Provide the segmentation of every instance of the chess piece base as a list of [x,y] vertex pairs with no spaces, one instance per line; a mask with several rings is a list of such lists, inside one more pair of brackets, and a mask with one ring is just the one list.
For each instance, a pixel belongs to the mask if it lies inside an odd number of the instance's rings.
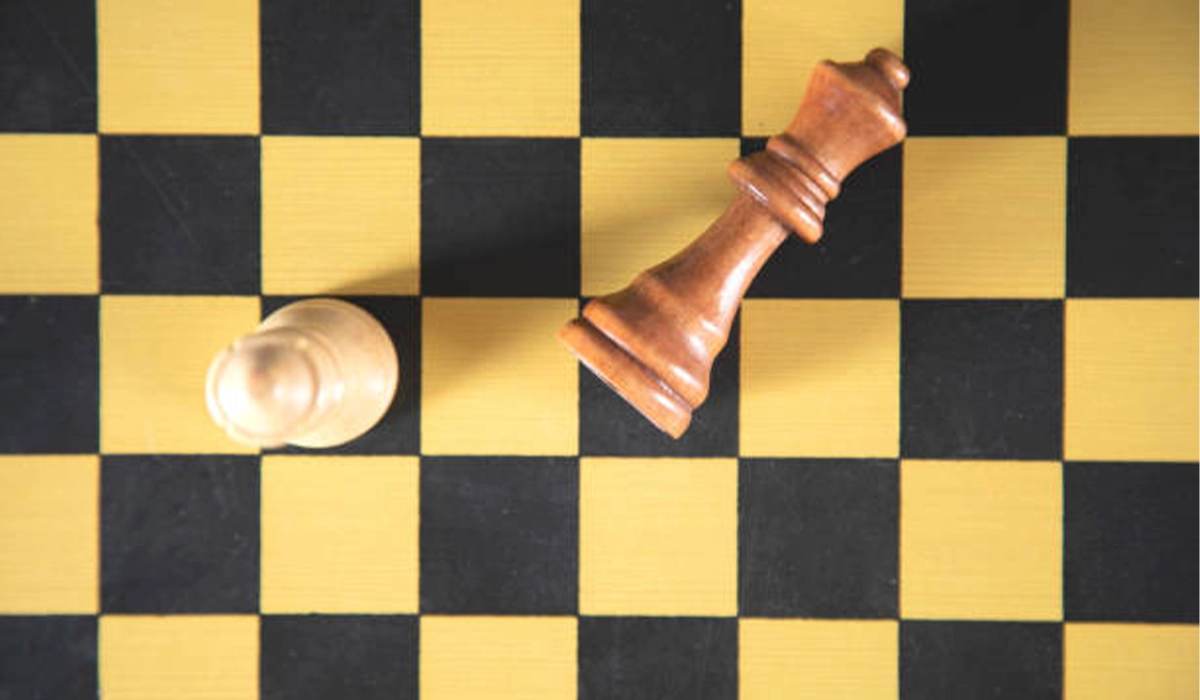
[[680,437],[689,426],[692,415],[692,407],[663,381],[641,362],[584,317],[568,322],[560,331],[558,337],[580,360],[584,365],[661,430],[676,438]]

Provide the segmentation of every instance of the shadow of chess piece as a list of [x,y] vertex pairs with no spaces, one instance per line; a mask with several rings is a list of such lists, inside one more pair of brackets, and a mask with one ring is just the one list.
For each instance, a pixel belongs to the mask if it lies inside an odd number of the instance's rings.
[[836,196],[845,177],[863,162],[902,141],[907,131],[901,116],[900,95],[909,80],[908,70],[898,57],[883,49],[872,50],[861,63],[822,62],[815,70],[799,110],[785,132],[769,140],[765,151],[733,161],[727,172],[740,191],[728,208],[701,236],[674,257],[640,274],[627,289],[590,301],[579,318],[565,325],[558,337],[588,367],[659,428],[677,439],[686,431],[693,412],[707,397],[712,362],[727,342],[730,327],[744,293],[764,263],[792,231],[810,244],[822,237],[825,204]]
[[290,304],[269,315],[253,333],[239,338],[215,357],[207,374],[206,399],[211,416],[236,442],[267,448],[288,444],[311,448],[330,447],[351,441],[368,431],[384,416],[394,397],[398,382],[398,358],[393,344],[384,327],[364,309],[336,299],[311,299]]

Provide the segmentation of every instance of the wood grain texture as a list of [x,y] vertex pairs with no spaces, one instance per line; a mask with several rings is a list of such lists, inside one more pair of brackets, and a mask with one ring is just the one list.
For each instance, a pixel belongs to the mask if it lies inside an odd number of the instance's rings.
[[1066,303],[1065,324],[1064,455],[1071,460],[1103,459],[1195,461],[1199,455],[1195,429],[1200,419],[1200,372],[1195,361],[1200,352],[1200,307],[1194,299],[1069,299]]
[[737,495],[738,465],[735,459],[697,459],[663,458],[651,459],[587,458],[581,461],[580,546],[580,609],[583,614],[692,615],[733,616],[737,611]]
[[1200,653],[1200,638],[1194,625],[1166,625],[1099,623],[1067,623],[1064,628],[1064,700],[1119,700],[1193,698],[1200,694],[1200,664],[1196,661]]
[[460,0],[449,0],[423,5],[421,21],[422,63],[422,131],[423,135],[520,136],[573,136],[579,134],[579,77],[580,49],[579,4],[577,0],[546,2],[531,0],[491,4]]
[[781,300],[749,299],[743,304],[741,369],[744,395],[741,403],[740,454],[765,457],[801,454],[816,457],[896,457],[899,453],[900,421],[899,380],[901,320],[899,303],[889,300]]
[[261,609],[268,613],[415,613],[418,609],[418,458],[395,456],[379,457],[266,455],[262,465],[262,558]]
[[425,298],[423,302],[421,439],[423,454],[452,454],[563,455],[578,452],[578,366],[554,344],[553,333],[563,318],[578,312],[575,299],[471,299]]
[[101,299],[100,318],[105,331],[100,342],[101,365],[100,440],[104,453],[251,453],[257,450],[231,440],[209,417],[204,398],[204,379],[208,363],[230,340],[250,331],[258,324],[260,303],[258,297],[186,297],[108,296]]
[[94,455],[56,455],[20,456],[0,455],[0,614],[39,614],[94,613],[98,610],[99,583],[99,458]]
[[1062,466],[1056,462],[975,462],[904,460],[901,465],[901,531],[900,568],[905,576],[900,598],[901,616],[907,619],[1062,620]]
[[576,645],[577,617],[512,617],[424,616],[421,621],[420,696],[423,700],[456,700],[460,698],[474,698],[480,700],[556,700],[576,697]]
[[741,622],[739,651],[742,661],[740,677],[740,699],[745,700],[762,700],[785,697],[794,698],[854,698],[860,700],[893,700],[898,697],[898,622],[890,620],[749,619]]
[[271,136],[262,138],[262,292],[269,294],[418,294],[420,277],[420,144],[417,138],[389,137],[364,138]]
[[823,59],[846,60],[857,56],[864,46],[881,46],[902,55],[904,27],[904,0],[857,0],[852,3],[829,3],[819,7],[808,5],[799,8],[792,0],[744,0],[742,4],[743,22],[743,134],[768,135],[792,115],[789,111],[804,89],[803,76],[814,65]]
[[672,255],[687,244],[725,209],[729,181],[711,164],[730,161],[738,156],[738,139],[583,138],[581,145],[581,295],[599,297],[623,286],[639,272]]
[[1200,66],[1196,59],[1198,47],[1198,4],[1189,0],[1078,0],[1071,3],[1068,128],[1070,135],[1103,135],[1196,134],[1200,128]]
[[1062,137],[914,137],[907,140],[904,151],[904,189],[911,193],[903,208],[902,294],[904,298],[1042,298],[1060,298],[1065,294],[1066,240],[1067,139]]
[[0,231],[0,293],[95,293],[99,292],[98,185],[96,181],[98,144],[95,135],[31,134],[1,134],[0,140]]
[[107,133],[169,134],[174,133],[218,134],[254,134],[260,131],[259,4],[253,0],[233,0],[180,4],[165,0],[100,0],[97,4],[99,115],[100,131]]
[[107,615],[101,618],[99,628],[100,649],[99,675],[104,699],[109,700],[152,700],[169,697],[181,700],[253,700],[258,697],[259,617],[250,615],[202,615],[146,616]]

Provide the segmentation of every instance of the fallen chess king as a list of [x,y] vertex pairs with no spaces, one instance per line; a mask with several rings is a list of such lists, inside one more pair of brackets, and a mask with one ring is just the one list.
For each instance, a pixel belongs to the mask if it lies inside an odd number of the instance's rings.
[[[721,216],[684,251],[640,275],[628,288],[589,302],[580,318],[568,323],[558,335],[580,360],[659,428],[677,439],[687,430],[694,410],[706,399],[712,362],[725,345],[742,296],[764,263],[792,231],[810,244],[822,237],[825,204],[838,195],[842,180],[861,163],[902,141],[907,131],[900,114],[900,95],[910,77],[899,57],[877,48],[858,63],[822,62],[816,69],[799,110],[786,132],[769,140],[765,151],[733,161],[728,172],[741,191]],[[396,352],[385,330],[365,310],[337,300],[316,299],[295,303],[270,315],[254,333],[239,339],[215,358],[208,373],[206,394],[210,415],[237,441],[262,447],[331,447],[360,437],[381,419],[395,395],[398,379]]]
[[728,172],[741,191],[725,211],[698,239],[672,258],[640,274],[628,288],[589,302],[580,318],[565,325],[558,337],[599,377],[663,431],[678,439],[688,428],[693,412],[707,397],[711,364],[725,345],[740,301],[758,271],[791,231],[810,244],[821,238],[826,203],[837,196],[842,180],[861,163],[902,141],[907,131],[901,116],[900,94],[910,79],[906,66],[891,52],[876,48],[860,63],[823,62],[816,68],[802,104],[787,131],[769,140],[765,151],[733,161]]

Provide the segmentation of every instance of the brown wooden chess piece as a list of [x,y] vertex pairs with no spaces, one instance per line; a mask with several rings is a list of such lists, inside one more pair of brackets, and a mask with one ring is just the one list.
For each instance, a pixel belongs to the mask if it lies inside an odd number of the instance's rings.
[[663,431],[677,438],[688,428],[693,410],[706,399],[712,362],[726,343],[731,324],[747,287],[790,230],[811,244],[821,238],[826,203],[838,195],[841,181],[864,161],[903,140],[907,130],[901,116],[900,94],[910,79],[907,67],[893,53],[877,47],[858,63],[823,62],[816,67],[800,108],[786,132],[770,139],[765,151],[733,161],[727,172],[741,191],[725,211],[698,239],[672,258],[640,274],[628,288],[590,301],[579,318],[565,325],[558,336],[583,363]]

